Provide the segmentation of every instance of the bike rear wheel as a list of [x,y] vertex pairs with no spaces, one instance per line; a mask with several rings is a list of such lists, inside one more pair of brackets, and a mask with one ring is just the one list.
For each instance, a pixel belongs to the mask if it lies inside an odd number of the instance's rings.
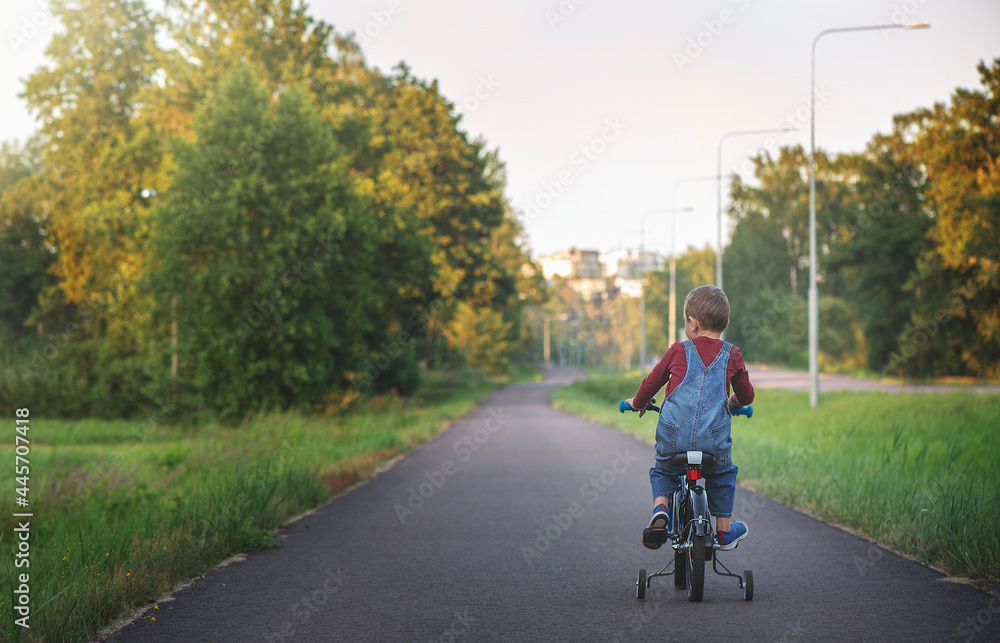
[[682,590],[687,588],[687,555],[683,552],[675,552],[674,573],[675,588]]
[[693,535],[691,538],[691,546],[687,553],[686,557],[688,581],[688,599],[692,602],[698,602],[702,601],[704,589],[705,573],[705,537]]

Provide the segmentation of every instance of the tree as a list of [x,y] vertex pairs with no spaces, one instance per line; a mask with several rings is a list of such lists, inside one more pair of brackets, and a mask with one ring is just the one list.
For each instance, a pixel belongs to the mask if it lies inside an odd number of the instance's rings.
[[917,296],[911,321],[899,336],[900,352],[892,356],[891,366],[923,373],[943,360],[927,357],[927,346],[943,348],[940,357],[960,356],[960,361],[972,373],[997,376],[1000,371],[1000,200],[1000,58],[988,66],[983,62],[978,65],[983,91],[956,90],[949,104],[940,104],[895,118],[896,128],[911,141],[911,153],[926,169],[929,204],[935,215],[928,237],[932,247],[925,250],[907,287]]
[[456,313],[445,333],[446,337],[463,356],[468,364],[475,369],[491,374],[499,374],[505,371],[513,344],[511,333],[513,322],[505,321],[501,311],[475,307],[471,304],[463,301],[458,303]]
[[27,322],[42,290],[53,283],[48,271],[54,257],[48,231],[45,213],[37,197],[38,191],[36,176],[40,168],[40,139],[34,138],[24,147],[4,142],[0,148],[0,345],[4,345],[26,334]]
[[128,0],[109,4],[95,0],[57,2],[52,9],[66,28],[54,36],[46,52],[52,62],[27,79],[23,96],[41,121],[44,147],[40,172],[33,176],[31,194],[21,193],[21,201],[44,216],[47,248],[56,253],[49,269],[53,278],[39,295],[30,321],[40,327],[52,347],[43,359],[34,354],[28,372],[34,381],[44,381],[53,394],[47,406],[52,413],[110,415],[139,412],[146,348],[142,335],[147,326],[149,297],[137,289],[148,225],[149,204],[142,192],[159,178],[163,141],[149,134],[143,104],[159,67],[158,50],[155,43],[156,20],[139,0]]
[[910,153],[900,132],[890,135],[876,135],[863,154],[841,156],[836,162],[852,186],[849,207],[855,211],[855,219],[844,221],[826,264],[828,271],[839,275],[842,296],[853,303],[863,329],[867,367],[877,373],[888,365],[891,354],[897,350],[899,329],[907,325],[915,304],[914,292],[903,288],[917,267],[917,259],[929,247],[926,237],[933,220],[923,195],[927,181]]
[[151,283],[160,294],[160,320],[164,319],[175,295],[183,359],[178,381],[192,406],[202,404],[227,417],[238,417],[250,409],[317,405],[325,394],[348,385],[350,372],[360,369],[368,349],[364,337],[377,323],[380,306],[372,278],[377,274],[373,234],[363,200],[356,192],[344,154],[305,93],[293,87],[274,100],[253,66],[242,66],[227,75],[199,109],[195,121],[196,140],[178,149],[178,171],[172,192],[157,212],[152,243],[158,264]]
[[[730,215],[735,221],[731,241],[723,257],[726,289],[731,305],[731,325],[725,337],[740,346],[748,360],[781,363],[803,366],[807,364],[806,305],[809,225],[808,206],[808,157],[800,146],[781,148],[776,159],[765,153],[754,159],[759,188],[746,185],[738,177],[733,180]],[[842,165],[817,152],[817,239],[820,271],[817,278],[823,293],[820,303],[821,360],[826,366],[857,365],[856,342],[859,337],[850,307],[840,298],[839,275],[835,265],[826,263],[824,255],[834,244],[850,211],[850,188],[844,177]]]

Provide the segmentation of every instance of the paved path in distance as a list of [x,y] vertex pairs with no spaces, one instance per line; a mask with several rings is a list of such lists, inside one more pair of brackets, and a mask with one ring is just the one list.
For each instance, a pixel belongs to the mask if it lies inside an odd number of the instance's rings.
[[[905,384],[884,382],[876,380],[857,378],[845,375],[827,374],[821,373],[819,377],[820,393],[838,390],[894,392],[970,392],[994,394],[1000,394],[1000,385],[988,384],[965,385],[961,384]],[[777,388],[800,391],[809,391],[809,372],[786,370],[779,368],[751,364],[748,368],[754,388]]]

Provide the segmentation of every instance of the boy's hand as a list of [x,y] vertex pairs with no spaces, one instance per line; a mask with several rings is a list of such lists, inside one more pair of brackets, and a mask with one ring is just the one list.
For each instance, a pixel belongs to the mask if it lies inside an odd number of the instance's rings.
[[737,399],[736,394],[734,393],[729,396],[728,402],[728,409],[734,409],[738,408],[741,406]]
[[[635,409],[637,408],[634,403],[634,397],[627,400],[626,401],[628,405]],[[646,411],[645,406],[638,410],[640,419]]]

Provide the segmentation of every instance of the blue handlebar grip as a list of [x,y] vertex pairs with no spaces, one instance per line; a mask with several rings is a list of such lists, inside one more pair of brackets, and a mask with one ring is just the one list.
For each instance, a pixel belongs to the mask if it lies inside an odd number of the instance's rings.
[[745,407],[741,407],[733,410],[731,415],[745,415],[748,419],[752,417],[753,413],[753,406],[747,406]]
[[625,400],[621,400],[619,404],[619,410],[621,414],[627,411],[635,411]]

